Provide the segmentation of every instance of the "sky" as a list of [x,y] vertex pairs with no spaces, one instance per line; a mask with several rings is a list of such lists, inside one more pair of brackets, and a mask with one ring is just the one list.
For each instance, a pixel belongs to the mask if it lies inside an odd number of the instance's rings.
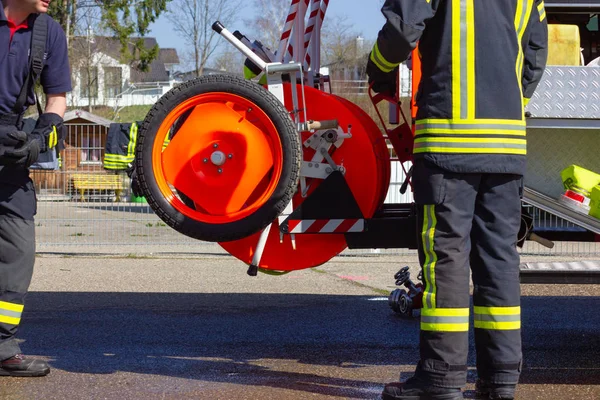
[[[355,31],[367,40],[374,40],[385,21],[381,13],[381,2],[377,0],[331,0],[327,12],[325,20],[325,25],[327,22],[327,18],[333,16],[346,16],[348,22],[354,25]],[[176,48],[181,56],[185,48],[180,37],[169,27],[170,23],[166,16],[162,15],[156,22],[151,25],[151,33],[147,36],[152,36],[156,38],[161,48]],[[250,4],[240,14],[242,16],[237,24],[226,27],[231,31],[239,30],[251,39],[250,33],[251,28],[244,26],[243,19],[250,19],[255,12],[250,5],[252,0],[245,1]],[[285,8],[289,7],[290,0],[280,0]]]

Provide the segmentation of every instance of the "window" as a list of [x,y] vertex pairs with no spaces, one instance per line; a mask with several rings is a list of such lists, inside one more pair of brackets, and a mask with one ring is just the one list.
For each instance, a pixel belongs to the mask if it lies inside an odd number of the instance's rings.
[[105,98],[115,98],[121,92],[122,86],[122,69],[119,67],[104,67],[104,82]]
[[91,132],[85,135],[82,135],[81,142],[80,154],[81,164],[102,164],[101,159],[102,148],[101,139],[98,134],[92,134]]
[[80,94],[82,98],[98,98],[98,67],[83,67],[80,71]]

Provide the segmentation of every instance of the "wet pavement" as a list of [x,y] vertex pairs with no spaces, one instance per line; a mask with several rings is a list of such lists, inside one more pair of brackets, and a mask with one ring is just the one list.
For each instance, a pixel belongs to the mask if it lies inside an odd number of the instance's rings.
[[[378,399],[384,383],[409,376],[418,359],[418,319],[400,319],[388,307],[386,293],[393,289],[393,274],[403,265],[417,266],[413,256],[341,256],[318,268],[277,277],[261,274],[255,278],[247,276],[245,266],[227,255],[209,253],[199,256],[164,254],[159,257],[64,257],[48,254],[38,257],[34,279],[26,307],[20,336],[24,352],[48,359],[53,369],[45,378],[0,378],[0,399]],[[524,366],[518,399],[600,399],[600,286],[523,285]],[[469,382],[464,395],[473,398],[474,355],[471,351]]]

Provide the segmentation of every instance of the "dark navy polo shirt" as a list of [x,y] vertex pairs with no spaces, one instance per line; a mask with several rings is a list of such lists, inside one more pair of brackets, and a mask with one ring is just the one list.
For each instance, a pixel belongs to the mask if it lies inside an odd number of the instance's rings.
[[[28,17],[28,28],[16,31],[11,42],[10,37],[10,30],[3,6],[0,0],[0,113],[11,113],[29,71],[29,56],[33,24],[37,15],[33,14]],[[46,94],[60,94],[72,91],[71,77],[65,33],[56,21],[49,19],[46,53],[40,81]],[[28,106],[35,104],[34,92],[31,88],[24,108],[21,112],[25,111]]]

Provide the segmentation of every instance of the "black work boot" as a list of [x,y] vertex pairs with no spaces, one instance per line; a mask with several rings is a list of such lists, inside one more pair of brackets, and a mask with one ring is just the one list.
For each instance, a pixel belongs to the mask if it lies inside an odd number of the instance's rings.
[[417,378],[413,377],[408,379],[405,383],[396,382],[385,385],[382,395],[382,400],[462,400],[463,397],[461,389],[442,388],[431,386],[426,384]]
[[484,381],[479,378],[476,382],[475,394],[475,398],[481,400],[514,400],[515,397],[516,385],[508,384],[492,384]]
[[37,377],[46,375],[51,371],[48,365],[45,361],[36,359],[26,359],[22,354],[18,354],[3,361],[0,364],[0,376],[30,377]]

